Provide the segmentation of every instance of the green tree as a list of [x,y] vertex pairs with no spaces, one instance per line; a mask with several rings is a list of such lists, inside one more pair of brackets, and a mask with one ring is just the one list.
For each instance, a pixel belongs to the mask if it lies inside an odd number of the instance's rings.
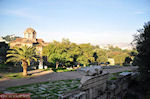
[[17,38],[21,38],[20,37],[12,35],[8,35],[3,37],[2,38],[9,42],[17,39]]
[[9,49],[8,43],[7,45],[5,42],[0,42],[0,62],[1,64],[5,63],[6,59],[7,50]]
[[95,50],[97,53],[97,57],[98,55],[97,61],[99,64],[102,63],[106,63],[108,60],[107,51],[104,49],[97,49]]
[[79,46],[81,50],[81,54],[78,58],[77,61],[82,64],[84,64],[84,66],[94,62],[94,56],[93,58],[94,51],[94,47],[89,43],[87,44],[80,44]]
[[118,65],[123,65],[123,64],[125,60],[125,58],[129,56],[128,53],[120,53],[122,52],[118,53],[120,54],[114,55],[115,64]]
[[129,57],[126,57],[125,60],[125,64],[131,64],[129,63],[133,60]]
[[77,59],[82,55],[82,51],[80,47],[78,47],[80,46],[74,43],[71,43],[71,44],[67,52],[70,57],[71,58],[72,58],[70,62],[70,65],[77,65],[78,64],[78,60]]
[[135,60],[138,66],[139,66],[139,70],[141,78],[141,81],[144,88],[143,89],[144,92],[148,92],[149,89],[150,91],[150,85],[149,87],[150,81],[150,45],[149,47],[150,43],[150,21],[144,25],[143,28],[143,29],[138,30],[138,33],[140,33],[134,36],[134,41],[133,41],[136,46],[136,48],[138,52],[137,56],[134,58],[137,60]]
[[33,60],[37,61],[37,60],[36,56],[35,58],[36,54],[35,48],[31,47],[23,46],[22,47],[18,48],[20,47],[14,47],[16,48],[7,51],[8,53],[6,57],[8,57],[7,61],[5,62],[11,62],[9,61],[16,62],[22,62],[23,72],[23,76],[27,76],[27,67],[30,66],[30,62]]
[[63,39],[62,42],[59,42],[55,41],[51,43],[47,46],[45,47],[43,51],[43,55],[47,56],[48,60],[47,58],[48,62],[49,62],[53,64],[56,64],[56,69],[57,69],[60,63],[64,65],[67,65],[71,63],[69,62],[73,62],[73,58],[71,53],[70,52],[71,46],[71,42],[69,40]]

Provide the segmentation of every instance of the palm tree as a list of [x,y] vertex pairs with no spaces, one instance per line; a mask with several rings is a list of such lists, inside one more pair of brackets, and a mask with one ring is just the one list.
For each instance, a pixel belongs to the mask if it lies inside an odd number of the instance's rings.
[[8,57],[7,61],[5,62],[11,62],[9,61],[14,62],[22,62],[23,72],[23,76],[27,76],[27,67],[30,66],[30,62],[33,60],[37,61],[37,58],[34,56],[36,56],[36,52],[34,47],[22,46],[23,47],[18,48],[20,47],[14,47],[16,48],[7,51],[7,53],[8,53],[6,57]]

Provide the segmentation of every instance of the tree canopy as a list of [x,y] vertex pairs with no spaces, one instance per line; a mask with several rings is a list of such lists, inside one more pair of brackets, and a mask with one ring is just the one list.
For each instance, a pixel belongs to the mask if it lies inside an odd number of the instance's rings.
[[7,35],[3,37],[2,38],[9,42],[17,39],[17,38],[21,38],[20,37],[13,35]]
[[131,50],[123,50],[118,47],[110,46],[109,44],[108,49],[103,49],[96,45],[96,46],[89,44],[91,43],[83,44],[78,44],[70,42],[68,39],[63,39],[62,42],[54,41],[50,43],[48,44],[50,45],[45,46],[43,50],[43,55],[47,57],[48,62],[49,62],[54,65],[54,64],[58,63],[65,66],[69,66],[78,65],[78,64],[86,66],[88,65],[92,65],[104,63],[108,62],[108,58],[112,58],[114,59],[116,64],[118,65],[122,65],[124,62],[126,57],[129,57],[130,55]]
[[12,49],[7,51],[7,53],[8,53],[6,57],[8,57],[7,61],[5,62],[22,62],[23,71],[23,75],[26,76],[27,76],[27,67],[30,66],[30,62],[33,60],[37,61],[37,58],[34,56],[36,56],[36,52],[34,47],[22,46],[23,47],[18,48],[20,47],[16,47]]
[[138,53],[134,60],[137,65],[139,66],[139,70],[141,77],[141,81],[145,87],[144,86],[144,90],[148,89],[148,88],[150,89],[149,85],[150,81],[150,45],[149,47],[150,43],[150,21],[148,22],[144,25],[142,29],[138,30],[138,35],[137,33],[134,37],[134,41],[133,42],[136,46],[137,51]]

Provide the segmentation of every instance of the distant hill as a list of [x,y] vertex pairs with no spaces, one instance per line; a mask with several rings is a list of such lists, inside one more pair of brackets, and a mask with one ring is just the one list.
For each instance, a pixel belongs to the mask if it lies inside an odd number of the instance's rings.
[[101,48],[107,48],[109,44],[110,45],[116,46],[122,49],[126,49],[131,50],[132,49],[132,45],[129,43],[119,42],[121,43],[117,43],[107,44],[99,44]]
[[8,35],[3,37],[2,38],[8,42],[15,40],[18,38],[21,38],[18,36],[12,35]]

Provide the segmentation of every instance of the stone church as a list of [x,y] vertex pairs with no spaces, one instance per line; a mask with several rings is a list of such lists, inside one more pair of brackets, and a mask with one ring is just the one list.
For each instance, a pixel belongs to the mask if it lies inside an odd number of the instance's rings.
[[27,28],[24,32],[24,38],[18,38],[15,40],[10,42],[10,48],[13,48],[15,46],[19,47],[22,46],[26,46],[24,45],[29,46],[35,46],[37,48],[42,46],[46,46],[48,43],[43,41],[42,39],[37,39],[36,36],[37,34],[35,30],[31,28]]

